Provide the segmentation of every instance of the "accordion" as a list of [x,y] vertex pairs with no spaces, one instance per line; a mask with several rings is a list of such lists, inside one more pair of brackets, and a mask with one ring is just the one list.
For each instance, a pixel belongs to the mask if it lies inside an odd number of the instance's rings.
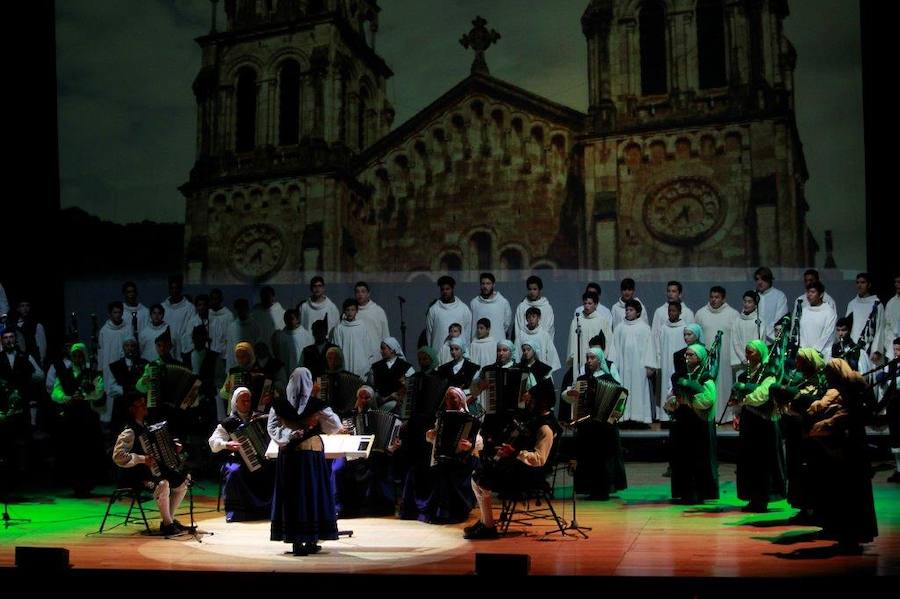
[[241,444],[240,455],[251,473],[263,467],[263,458],[270,441],[270,437],[268,433],[266,417],[258,417],[242,425],[230,434],[231,439]]
[[495,365],[489,365],[482,369],[484,378],[490,385],[486,392],[485,413],[490,415],[499,414],[511,414],[517,410],[522,399],[528,375],[527,371],[517,368],[505,368]]
[[364,384],[363,379],[352,373],[343,371],[337,373],[325,374],[318,378],[319,390],[319,398],[338,415],[342,415],[352,412],[355,406],[357,390]]
[[167,421],[163,421],[147,428],[138,438],[145,455],[153,457],[155,461],[150,470],[154,477],[159,478],[164,477],[167,472],[181,473],[183,465],[174,440],[170,433]]
[[146,367],[149,377],[147,396],[147,407],[152,408],[162,404],[167,404],[178,406],[182,409],[187,409],[194,403],[201,384],[200,379],[188,368],[174,364],[155,362],[151,362]]
[[439,409],[448,385],[445,380],[436,375],[421,373],[417,373],[406,379],[406,391],[397,409],[402,420],[407,420],[414,415],[424,415],[432,418]]
[[444,411],[439,414],[436,425],[436,433],[433,447],[431,464],[446,463],[460,463],[469,456],[472,452],[461,453],[457,452],[459,443],[463,439],[469,439],[474,450],[480,425],[479,419],[467,412],[453,411]]
[[370,451],[381,452],[393,452],[393,442],[398,438],[401,421],[395,414],[387,412],[371,410],[356,415],[354,425],[356,435],[374,435],[374,443]]
[[586,391],[579,394],[578,398],[572,405],[572,420],[576,421],[588,419],[609,424],[615,424],[624,412],[625,405],[629,394],[628,390],[612,382],[601,380],[595,380],[593,384],[589,384]]

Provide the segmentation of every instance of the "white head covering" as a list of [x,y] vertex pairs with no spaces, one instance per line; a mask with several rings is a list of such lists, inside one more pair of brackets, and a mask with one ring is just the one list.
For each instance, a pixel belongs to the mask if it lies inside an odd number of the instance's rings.
[[[233,390],[230,402],[230,413],[233,414],[239,413],[237,412],[236,401],[240,394],[245,392],[251,395],[252,399],[252,392],[246,387],[242,386],[236,388]],[[252,412],[252,405],[251,410]]]
[[385,345],[391,349],[396,355],[396,356],[405,360],[405,356],[403,352],[400,344],[396,338],[392,337],[387,337],[381,342]]
[[468,357],[468,345],[465,340],[461,337],[458,336],[449,338],[446,342],[448,346],[455,345],[461,348],[462,352],[462,357],[463,359]]
[[298,367],[291,373],[286,390],[287,399],[291,406],[296,410],[297,414],[302,414],[308,402],[313,387],[312,376],[310,370],[304,367]]

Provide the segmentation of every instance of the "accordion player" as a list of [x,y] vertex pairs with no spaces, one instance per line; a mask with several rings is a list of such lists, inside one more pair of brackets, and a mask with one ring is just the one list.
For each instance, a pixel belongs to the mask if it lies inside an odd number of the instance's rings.
[[572,422],[591,420],[612,425],[620,419],[624,412],[629,391],[615,382],[598,378],[593,378],[589,380],[578,380],[575,385],[575,389],[579,393],[572,403]]
[[[459,463],[465,461],[471,455],[477,444],[477,438],[480,426],[480,419],[465,411],[447,410],[439,413],[435,427],[431,465],[442,463]],[[467,440],[469,448],[465,451],[458,451],[461,440]]]
[[136,385],[137,389],[147,394],[147,407],[151,409],[161,406],[178,407],[186,410],[194,405],[202,382],[191,370],[181,365],[158,361],[147,363],[144,374]]
[[355,406],[357,390],[365,383],[360,377],[347,371],[340,371],[332,373],[325,373],[316,380],[318,387],[318,396],[326,406],[331,407],[334,413],[343,418],[352,413]]

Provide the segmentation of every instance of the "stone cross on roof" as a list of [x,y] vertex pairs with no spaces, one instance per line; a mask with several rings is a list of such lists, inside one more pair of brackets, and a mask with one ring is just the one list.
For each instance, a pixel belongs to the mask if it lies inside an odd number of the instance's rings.
[[488,22],[478,15],[472,22],[474,26],[470,32],[462,36],[459,41],[462,46],[467,49],[471,47],[475,52],[475,56],[471,68],[471,74],[480,73],[488,76],[489,70],[485,58],[485,52],[489,47],[500,39],[500,34],[495,30],[491,29],[490,32],[485,26]]

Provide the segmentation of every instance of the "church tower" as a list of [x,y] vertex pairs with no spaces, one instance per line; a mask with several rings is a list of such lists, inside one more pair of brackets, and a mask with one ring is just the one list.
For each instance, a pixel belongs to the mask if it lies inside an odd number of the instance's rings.
[[375,0],[225,0],[226,31],[216,31],[215,4],[213,0],[213,27],[209,34],[196,39],[202,51],[202,65],[193,86],[197,104],[196,159],[188,181],[180,188],[186,199],[185,255],[187,280],[191,283],[295,282],[298,271],[351,271],[355,250],[344,235],[324,235],[325,231],[341,231],[362,190],[351,174],[357,155],[389,131],[394,114],[386,98],[386,81],[393,73],[374,49],[380,9]]
[[796,55],[781,26],[788,15],[787,0],[592,0],[581,18],[588,51],[589,115],[580,149],[584,175],[584,214],[589,222],[579,243],[579,264],[595,269],[626,269],[686,266],[748,267],[757,265],[800,266],[813,263],[815,242],[806,228],[804,186],[808,176],[794,116],[793,77]]

